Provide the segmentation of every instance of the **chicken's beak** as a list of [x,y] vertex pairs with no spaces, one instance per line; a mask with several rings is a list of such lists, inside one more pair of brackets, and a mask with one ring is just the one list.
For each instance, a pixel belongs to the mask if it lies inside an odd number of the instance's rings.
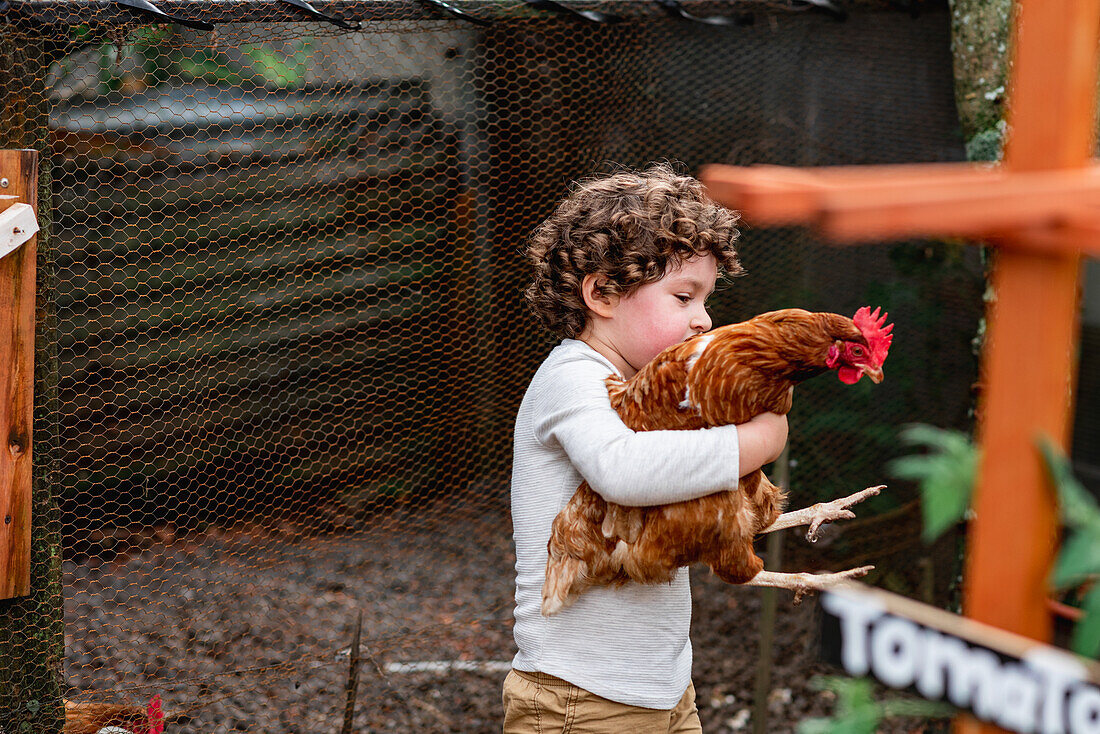
[[876,384],[881,383],[884,378],[884,374],[881,367],[874,367],[866,364],[861,366],[862,373],[866,375]]

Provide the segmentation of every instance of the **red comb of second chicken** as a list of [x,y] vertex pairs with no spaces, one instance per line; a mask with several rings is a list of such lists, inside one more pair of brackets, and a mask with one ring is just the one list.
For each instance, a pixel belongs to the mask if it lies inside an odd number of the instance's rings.
[[159,694],[152,697],[147,706],[148,726],[148,734],[163,734],[165,718]]

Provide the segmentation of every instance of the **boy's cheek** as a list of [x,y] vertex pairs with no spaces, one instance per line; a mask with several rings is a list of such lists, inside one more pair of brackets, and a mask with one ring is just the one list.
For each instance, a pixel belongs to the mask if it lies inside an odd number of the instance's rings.
[[678,324],[662,324],[653,326],[645,332],[640,339],[639,347],[644,353],[644,362],[648,362],[669,346],[682,342],[685,336],[683,328]]

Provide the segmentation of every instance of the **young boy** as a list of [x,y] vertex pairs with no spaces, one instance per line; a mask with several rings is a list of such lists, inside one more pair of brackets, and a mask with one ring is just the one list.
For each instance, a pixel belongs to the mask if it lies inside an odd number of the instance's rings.
[[738,478],[777,458],[787,438],[786,418],[766,413],[743,425],[691,431],[631,432],[611,407],[603,379],[614,372],[628,379],[664,348],[712,327],[705,305],[720,271],[729,276],[741,272],[735,249],[737,215],[711,202],[697,181],[660,164],[640,173],[622,173],[580,184],[536,230],[527,250],[536,272],[525,296],[542,323],[564,339],[540,366],[525,395],[516,420],[512,496],[517,578],[514,636],[519,650],[504,684],[505,732],[700,732],[690,677],[692,658],[689,634],[691,602],[687,570],[682,568],[670,584],[591,588],[561,612],[548,618],[539,613],[551,524],[584,478],[606,500],[633,507],[684,501],[737,485]]

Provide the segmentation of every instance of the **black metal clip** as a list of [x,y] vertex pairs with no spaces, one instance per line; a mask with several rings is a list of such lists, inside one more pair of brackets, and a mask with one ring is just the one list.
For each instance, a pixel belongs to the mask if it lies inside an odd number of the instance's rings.
[[422,0],[420,1],[441,9],[445,12],[466,21],[479,25],[486,26],[491,25],[491,22],[485,19],[477,17],[442,0]]
[[745,13],[734,16],[697,16],[686,11],[678,0],[655,0],[655,2],[667,11],[672,16],[694,22],[715,26],[739,26],[750,25],[755,21],[752,14]]
[[528,5],[536,9],[547,10],[557,13],[578,17],[590,22],[603,24],[616,23],[622,20],[620,16],[600,11],[577,9],[552,0],[524,0]]
[[304,11],[314,19],[330,23],[345,30],[359,30],[360,24],[357,22],[350,23],[342,19],[322,13],[314,8],[310,3],[305,0],[282,0],[283,2],[296,7]]
[[173,22],[194,29],[208,31],[214,30],[214,25],[203,21],[193,20],[172,15],[164,12],[148,0],[116,0],[117,3],[154,17],[161,22]]

